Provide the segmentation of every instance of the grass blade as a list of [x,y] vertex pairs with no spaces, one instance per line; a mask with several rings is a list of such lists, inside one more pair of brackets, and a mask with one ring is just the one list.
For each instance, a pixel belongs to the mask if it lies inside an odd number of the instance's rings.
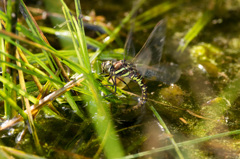
[[172,136],[164,121],[163,121],[161,117],[158,113],[153,106],[150,106],[150,110],[151,109],[158,120],[159,122],[165,130],[168,135],[170,136],[169,138],[171,142],[174,147],[176,152],[177,152],[178,156],[180,159],[184,159],[184,158],[178,146]]
[[18,150],[13,148],[4,146],[0,146],[0,149],[5,152],[9,154],[11,154],[11,158],[13,154],[13,156],[20,158],[35,159],[45,159],[42,157],[30,154],[28,154],[23,151]]
[[209,11],[205,11],[207,12],[204,12],[202,16],[194,25],[188,32],[185,36],[183,40],[183,45],[181,45],[178,47],[178,51],[179,51],[183,52],[191,41],[199,34],[206,25],[212,18],[213,17],[213,13]]
[[[190,145],[188,146],[190,146],[194,144],[196,144],[210,140],[211,140],[224,137],[232,135],[235,135],[240,134],[240,130],[233,130],[235,131],[230,131],[214,135],[204,137],[195,139],[193,140],[191,140],[175,144],[179,147],[186,146]],[[173,149],[174,147],[174,145],[168,145],[170,146],[160,147],[162,148],[157,148],[153,150],[143,152],[137,153],[139,154],[130,155],[126,156],[120,159],[127,159],[138,158],[155,153],[164,151]]]
[[157,5],[150,9],[144,12],[136,17],[136,25],[140,26],[147,21],[148,21],[168,11],[179,5],[181,2],[182,1],[178,1],[174,3],[172,2],[164,2],[158,5]]
[[7,95],[4,91],[0,90],[0,96],[7,102],[8,102],[10,106],[14,108],[26,121],[27,119],[27,114],[18,106],[14,100],[12,100],[12,98]]

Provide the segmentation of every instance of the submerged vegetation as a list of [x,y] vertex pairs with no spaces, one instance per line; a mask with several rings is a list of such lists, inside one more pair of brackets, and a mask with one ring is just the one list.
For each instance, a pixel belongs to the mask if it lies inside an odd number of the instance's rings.
[[[239,71],[240,48],[239,29],[240,23],[239,18],[240,2],[236,0],[222,1],[191,1],[187,0],[169,1],[151,1],[141,0],[132,2],[128,1],[110,2],[99,1],[94,2],[78,1],[40,1],[36,5],[22,0],[10,0],[1,4],[0,18],[1,22],[0,31],[0,101],[1,127],[0,154],[1,158],[135,158],[143,157],[162,158],[239,158],[239,140],[240,136],[239,117],[240,110],[239,105],[240,76]],[[145,77],[147,92],[143,97],[147,97],[146,103],[136,110],[131,110],[137,103],[142,94],[139,87],[142,83],[140,75],[134,80],[121,78],[113,83],[102,74],[101,64],[106,61],[128,60],[127,52],[134,59],[135,54],[144,45],[146,49],[155,48],[156,42],[161,49],[156,52],[140,54],[135,57],[135,64],[147,64],[142,66],[143,71],[138,73]],[[164,20],[166,31],[154,32],[155,39],[145,45],[144,44],[153,29],[160,20]],[[129,73],[133,65],[127,64],[127,68],[122,68]]]

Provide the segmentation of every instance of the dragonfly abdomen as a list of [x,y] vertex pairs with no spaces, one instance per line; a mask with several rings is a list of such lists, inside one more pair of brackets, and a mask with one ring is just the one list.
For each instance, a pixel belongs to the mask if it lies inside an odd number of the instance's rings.
[[114,63],[112,69],[113,67],[113,71],[111,71],[113,75],[111,76],[120,77],[127,77],[131,79],[136,82],[140,86],[142,94],[140,99],[138,105],[135,106],[131,109],[136,109],[140,107],[146,103],[147,97],[147,86],[145,85],[144,78],[142,76],[136,69],[132,64],[125,62],[125,60],[121,60]]

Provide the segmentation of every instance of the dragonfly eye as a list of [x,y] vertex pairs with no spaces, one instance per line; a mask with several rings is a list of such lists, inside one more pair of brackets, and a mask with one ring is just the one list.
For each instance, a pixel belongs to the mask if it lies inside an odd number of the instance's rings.
[[112,66],[112,61],[105,61],[107,62],[103,62],[101,66],[102,72],[105,73],[109,73]]

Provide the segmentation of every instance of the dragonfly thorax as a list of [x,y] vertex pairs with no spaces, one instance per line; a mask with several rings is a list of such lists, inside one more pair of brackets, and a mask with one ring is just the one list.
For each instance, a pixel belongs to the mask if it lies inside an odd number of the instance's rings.
[[[140,87],[142,91],[142,95],[139,101],[138,105],[135,106],[131,109],[136,109],[141,106],[144,105],[147,99],[147,87],[144,82],[144,80],[140,73],[136,70],[136,68],[133,64],[129,63],[124,60],[119,60],[121,61],[114,61],[116,62],[111,61],[107,61],[102,63],[101,68],[102,68],[102,72],[108,74],[109,78],[110,81],[111,79],[116,89],[116,79],[118,79],[122,77],[127,77],[136,82]],[[126,84],[123,80],[120,81],[122,81]]]
[[[132,64],[128,63],[124,60],[119,60],[121,61],[109,61],[103,62],[101,66],[102,72],[102,73],[109,74],[110,76],[114,75],[115,76],[122,76],[122,72],[128,72],[129,70],[133,70],[131,69],[135,67]],[[117,72],[119,73],[116,73]]]

